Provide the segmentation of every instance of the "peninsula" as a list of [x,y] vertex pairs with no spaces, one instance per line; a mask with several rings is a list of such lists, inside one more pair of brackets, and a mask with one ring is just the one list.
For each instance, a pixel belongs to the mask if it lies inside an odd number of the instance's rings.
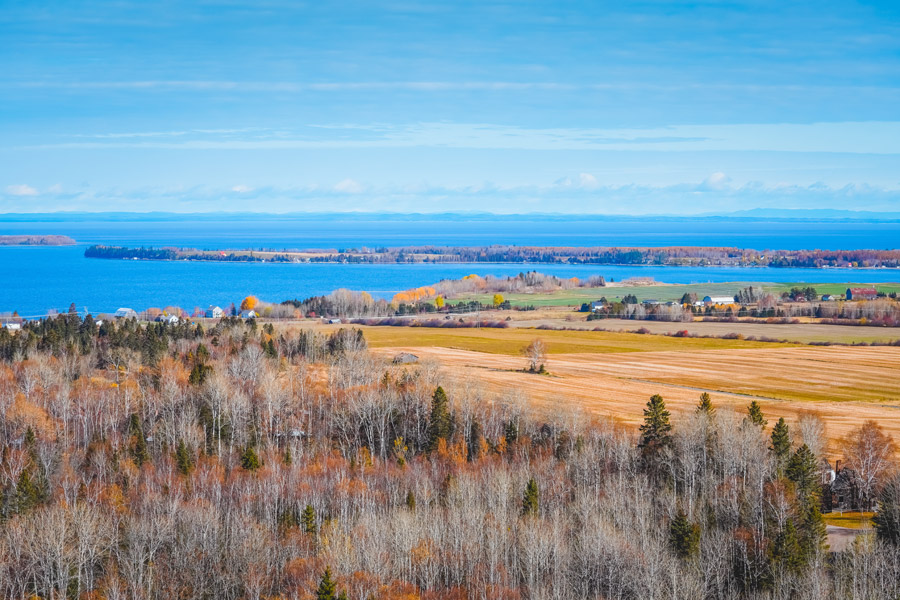
[[292,250],[278,249],[205,250],[169,247],[157,248],[94,245],[86,249],[84,257],[93,258],[138,260],[175,260],[241,262],[406,263],[489,263],[699,266],[842,268],[900,268],[900,250],[758,250],[727,247],[554,247],[496,245],[479,247],[454,247],[426,246]]

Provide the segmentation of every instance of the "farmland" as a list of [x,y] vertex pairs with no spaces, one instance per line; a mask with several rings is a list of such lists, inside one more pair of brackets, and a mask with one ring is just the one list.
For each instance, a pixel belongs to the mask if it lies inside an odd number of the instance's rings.
[[[548,412],[575,408],[597,416],[605,416],[632,426],[639,422],[648,396],[661,393],[675,414],[693,410],[700,392],[709,392],[717,405],[743,412],[750,400],[757,400],[770,417],[786,416],[790,423],[806,412],[818,413],[827,421],[832,453],[848,432],[870,418],[879,422],[894,435],[900,435],[900,386],[896,374],[900,366],[900,347],[821,347],[736,340],[686,338],[593,331],[541,331],[530,329],[433,329],[421,327],[364,327],[365,336],[374,351],[387,357],[403,351],[434,361],[456,378],[478,383],[494,394],[505,395],[513,390],[533,406]],[[523,372],[526,362],[519,352],[533,339],[541,338],[547,345],[547,377]]]
[[[662,284],[654,282],[648,285],[624,285],[612,281],[609,286],[592,288],[579,288],[543,293],[519,293],[505,294],[504,298],[510,301],[512,306],[533,306],[538,307],[561,306],[576,306],[604,297],[611,301],[620,300],[626,295],[633,295],[640,301],[651,299],[662,301],[679,301],[685,293],[697,294],[700,299],[707,295],[718,296],[724,295],[731,296],[749,286],[761,288],[766,292],[778,295],[795,287],[813,286],[819,294],[831,294],[842,295],[848,287],[871,287],[871,284],[855,283],[800,283],[742,282],[682,284]],[[453,299],[465,301],[475,300],[487,304],[491,302],[492,294],[466,294]],[[900,283],[876,284],[877,289],[886,293],[900,292]]]

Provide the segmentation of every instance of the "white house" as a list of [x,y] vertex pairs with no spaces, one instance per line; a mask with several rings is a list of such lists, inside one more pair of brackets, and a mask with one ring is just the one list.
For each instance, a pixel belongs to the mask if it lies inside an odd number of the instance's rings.
[[120,318],[137,318],[137,312],[130,308],[119,308],[114,314],[115,317]]
[[602,301],[595,301],[591,302],[591,311],[597,311],[602,310],[606,307],[606,303]]
[[21,329],[21,325],[19,323],[9,322],[3,325],[6,329],[11,330],[19,330]]
[[706,296],[702,299],[704,304],[735,304],[734,296]]
[[247,309],[245,309],[241,311],[240,315],[242,319],[254,319],[258,317],[258,315],[255,311]]
[[218,306],[210,306],[206,312],[206,317],[209,318],[219,319],[223,317],[224,313],[223,309]]
[[156,320],[158,322],[162,322],[167,323],[171,325],[177,325],[181,319],[175,315],[159,315]]

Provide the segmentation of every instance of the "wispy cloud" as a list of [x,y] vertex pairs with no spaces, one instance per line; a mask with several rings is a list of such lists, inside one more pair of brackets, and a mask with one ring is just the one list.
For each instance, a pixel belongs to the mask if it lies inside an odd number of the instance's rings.
[[[252,136],[240,135],[241,130],[224,130],[238,132],[226,137],[204,135],[204,129],[191,132],[112,134],[105,135],[134,138],[167,136],[179,139],[156,140],[62,142],[30,147],[39,149],[54,148],[90,149],[95,148],[129,148],[207,150],[282,150],[328,148],[400,148],[425,147],[487,149],[652,151],[663,152],[729,151],[886,154],[900,154],[900,121],[889,122],[829,122],[805,124],[787,123],[705,125],[675,125],[645,129],[553,128],[534,128],[486,124],[458,123],[421,123],[395,126],[341,125],[342,135],[328,135],[329,128],[309,127],[304,131],[274,133],[270,130],[260,130]],[[347,131],[359,131],[359,136],[347,135]]]
[[13,184],[6,187],[7,194],[14,196],[38,196],[38,190],[31,186],[26,184]]

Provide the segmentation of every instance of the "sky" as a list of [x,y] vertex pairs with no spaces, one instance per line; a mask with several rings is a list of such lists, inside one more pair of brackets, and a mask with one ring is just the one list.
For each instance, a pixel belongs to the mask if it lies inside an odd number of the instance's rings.
[[528,1],[416,2],[408,0],[312,3],[271,1],[133,2],[0,0],[0,212],[93,211],[214,211],[309,212],[338,211],[653,214],[710,214],[758,208],[813,208],[900,211],[900,3],[840,1],[680,2]]

